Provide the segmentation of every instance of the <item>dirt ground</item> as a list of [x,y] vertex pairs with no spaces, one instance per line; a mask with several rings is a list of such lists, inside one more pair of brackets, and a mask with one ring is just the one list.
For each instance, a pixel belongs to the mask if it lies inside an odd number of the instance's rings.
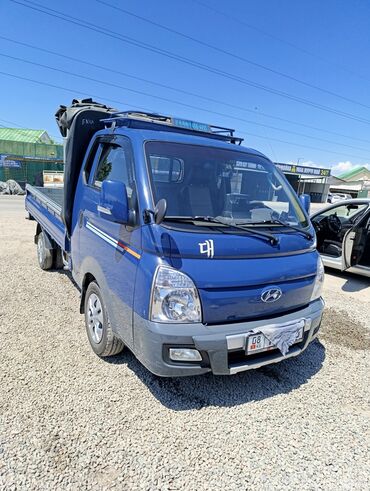
[[205,376],[182,379],[161,379],[149,373],[128,350],[109,360],[96,357],[88,345],[83,318],[78,312],[79,294],[66,272],[43,272],[38,268],[33,237],[36,223],[25,219],[22,197],[0,197],[0,490],[115,489],[172,490],[233,489],[362,490],[370,488],[369,456],[370,388],[370,280],[327,271],[324,290],[326,309],[320,337],[300,356],[273,366],[228,377]]

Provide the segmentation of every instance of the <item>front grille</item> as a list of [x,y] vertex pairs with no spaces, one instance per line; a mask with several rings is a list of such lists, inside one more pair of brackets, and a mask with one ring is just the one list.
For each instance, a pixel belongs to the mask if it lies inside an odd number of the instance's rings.
[[[228,351],[228,365],[229,369],[236,366],[245,364],[243,365],[253,364],[253,362],[265,361],[272,360],[281,356],[281,351],[277,348],[265,351],[251,355],[246,355],[245,350],[232,350]],[[291,346],[289,350],[288,355],[292,350],[294,351],[303,349],[309,335],[308,329],[304,334],[302,341]]]
[[[227,324],[233,324],[245,322],[248,322],[252,320],[265,320],[267,321],[271,319],[276,319],[277,314],[278,313],[274,312],[268,315],[265,314],[261,315],[256,314],[252,317],[241,318],[233,319],[227,319]],[[289,309],[279,311],[278,315],[288,315],[293,314],[307,308],[309,304],[304,304],[306,305],[301,305],[297,307]],[[205,321],[204,325],[214,326],[226,324],[224,319],[222,322],[215,322],[210,323]]]
[[236,365],[246,364],[251,362],[272,359],[281,355],[280,351],[278,349],[274,349],[268,351],[262,352],[247,356],[245,350],[229,351],[228,356],[228,364],[229,368]]

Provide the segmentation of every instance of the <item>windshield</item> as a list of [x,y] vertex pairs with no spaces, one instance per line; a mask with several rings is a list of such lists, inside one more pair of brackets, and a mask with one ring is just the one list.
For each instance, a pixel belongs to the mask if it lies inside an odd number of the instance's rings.
[[146,143],[145,148],[151,179],[154,202],[156,203],[163,197],[167,202],[167,210],[166,217],[217,217],[231,223],[260,224],[278,219],[295,226],[306,227],[308,223],[299,203],[297,196],[288,184],[284,177],[271,161],[265,158],[238,151],[212,147],[166,142],[151,141]]

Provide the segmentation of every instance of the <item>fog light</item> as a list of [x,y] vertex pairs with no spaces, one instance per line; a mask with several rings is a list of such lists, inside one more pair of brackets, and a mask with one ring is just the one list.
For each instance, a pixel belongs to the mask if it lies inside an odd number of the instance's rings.
[[170,348],[169,351],[169,356],[171,360],[176,361],[201,361],[202,359],[201,355],[198,350],[189,348]]

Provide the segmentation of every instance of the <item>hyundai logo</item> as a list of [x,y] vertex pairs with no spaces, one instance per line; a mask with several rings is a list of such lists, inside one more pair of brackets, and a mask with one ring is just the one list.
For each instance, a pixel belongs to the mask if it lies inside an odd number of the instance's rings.
[[271,303],[276,301],[280,299],[282,295],[282,291],[281,289],[277,287],[273,287],[273,288],[266,289],[262,291],[261,296],[261,300],[266,303]]

